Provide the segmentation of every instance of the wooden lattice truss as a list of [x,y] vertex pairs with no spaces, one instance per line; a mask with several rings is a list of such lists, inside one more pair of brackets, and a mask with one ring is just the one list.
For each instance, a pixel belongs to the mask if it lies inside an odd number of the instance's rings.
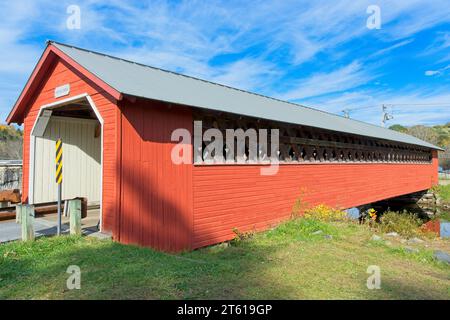
[[[241,129],[246,130],[252,128],[256,130],[263,129],[268,129],[268,141],[270,141],[270,129],[279,129],[279,150],[277,154],[279,161],[283,163],[324,162],[371,162],[394,163],[430,163],[432,159],[431,150],[418,146],[385,140],[371,138],[344,133],[325,130],[315,128],[241,116],[231,114],[208,111],[194,110],[194,121],[202,121],[203,132],[210,128],[219,129],[225,138],[225,129]],[[202,164],[204,155],[203,151],[209,142],[204,142],[201,150],[194,150],[194,161]],[[270,151],[258,154],[259,159],[248,159],[248,147],[245,148],[246,162],[256,163],[261,159],[268,159]],[[232,162],[237,160],[227,159],[227,163]],[[226,150],[223,155],[226,159]]]

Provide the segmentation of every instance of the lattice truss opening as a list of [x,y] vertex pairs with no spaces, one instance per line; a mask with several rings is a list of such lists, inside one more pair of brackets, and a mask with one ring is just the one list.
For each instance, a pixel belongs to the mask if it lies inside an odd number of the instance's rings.
[[[194,121],[202,121],[203,133],[210,128],[219,129],[224,137],[223,146],[223,156],[227,163],[238,163],[236,145],[236,140],[234,146],[235,150],[233,159],[228,158],[229,149],[225,141],[226,129],[241,129],[246,130],[252,128],[256,130],[259,139],[259,129],[267,129],[268,150],[263,150],[258,147],[256,159],[249,159],[249,138],[245,142],[245,153],[239,163],[255,163],[267,161],[271,157],[270,150],[270,144],[271,138],[270,129],[279,129],[279,149],[275,155],[281,163],[292,164],[319,162],[350,163],[370,162],[375,163],[432,163],[432,153],[430,149],[398,142],[372,138],[304,126],[289,124],[273,121],[211,111],[194,110]],[[194,150],[194,162],[198,164],[205,163],[207,155],[206,148],[210,142],[204,141],[200,150]]]

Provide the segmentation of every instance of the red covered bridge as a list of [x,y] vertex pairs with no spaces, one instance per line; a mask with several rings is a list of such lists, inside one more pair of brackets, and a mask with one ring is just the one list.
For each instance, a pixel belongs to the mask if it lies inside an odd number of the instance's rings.
[[[437,147],[413,137],[376,126],[255,94],[50,41],[7,119],[8,123],[24,124],[23,202],[36,203],[56,201],[56,186],[54,182],[54,140],[61,137],[64,143],[63,199],[81,195],[100,204],[101,229],[105,232],[111,232],[115,240],[125,243],[133,243],[169,251],[192,249],[232,239],[234,227],[241,231],[264,229],[290,217],[294,202],[299,197],[310,205],[324,203],[335,207],[348,208],[427,189],[437,183]],[[203,130],[214,128],[223,132],[231,128],[279,128],[280,147],[276,155],[280,162],[278,173],[271,175],[261,175],[260,168],[268,165],[259,158],[251,159],[246,148],[243,159],[227,159],[226,164],[204,161],[206,144],[195,150],[190,141],[184,144],[193,151],[192,163],[175,164],[171,158],[171,152],[178,141],[172,141],[172,133],[179,128],[186,129],[194,141],[194,123],[197,119],[203,121]]]

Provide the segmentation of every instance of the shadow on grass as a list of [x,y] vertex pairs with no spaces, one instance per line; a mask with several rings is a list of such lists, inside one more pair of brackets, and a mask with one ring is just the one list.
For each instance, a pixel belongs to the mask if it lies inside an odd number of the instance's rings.
[[[104,299],[252,299],[247,290],[257,288],[252,294],[262,298],[284,299],[293,298],[290,293],[295,291],[293,287],[265,276],[265,271],[273,253],[277,250],[277,246],[256,246],[249,248],[239,246],[205,249],[189,253],[174,255],[162,253],[147,249],[110,242],[89,241],[90,245],[82,245],[86,240],[75,239],[67,240],[51,239],[52,245],[46,245],[46,240],[24,245],[10,251],[2,252],[7,257],[2,257],[0,265],[0,298],[75,298]],[[81,290],[66,290],[66,281],[69,276],[66,272],[69,265],[78,265],[82,271]]]
[[408,283],[400,279],[382,279],[381,285],[381,289],[377,290],[367,290],[362,298],[363,299],[380,299],[378,291],[382,291],[382,299],[405,300],[440,300],[444,299],[446,300],[450,299],[450,291],[446,296],[439,292],[423,286],[413,281],[409,282]]

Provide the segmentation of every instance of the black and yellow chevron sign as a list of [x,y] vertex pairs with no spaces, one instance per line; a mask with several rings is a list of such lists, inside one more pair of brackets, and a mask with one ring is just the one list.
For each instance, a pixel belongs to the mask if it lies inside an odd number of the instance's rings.
[[56,159],[56,182],[57,184],[61,184],[62,182],[62,140],[60,139],[59,138],[56,142]]

